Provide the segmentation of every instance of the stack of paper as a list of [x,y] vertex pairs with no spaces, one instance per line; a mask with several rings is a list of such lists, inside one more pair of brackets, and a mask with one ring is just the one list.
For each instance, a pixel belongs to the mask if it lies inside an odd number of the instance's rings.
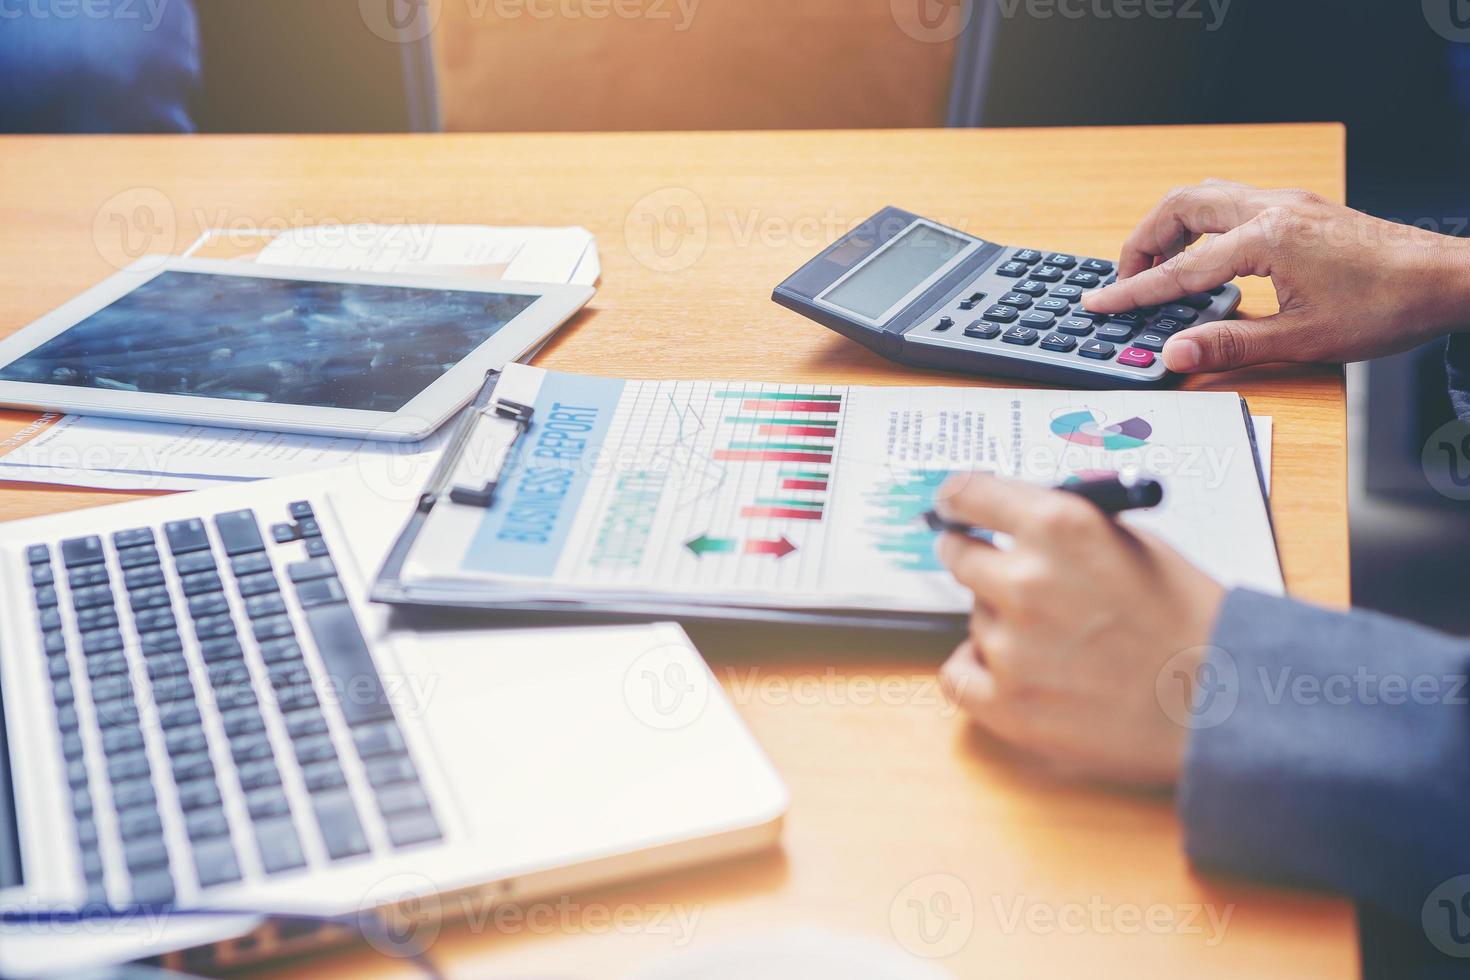
[[[35,412],[0,410],[0,480],[137,491],[194,490],[232,481],[259,479],[360,462],[372,480],[407,486],[424,475],[443,445],[442,435],[411,444]],[[524,282],[594,284],[600,275],[600,261],[594,236],[584,228],[514,228],[428,224],[419,225],[343,225],[294,228],[270,237],[226,231],[207,232],[185,254],[245,259],[275,266],[353,271],[464,275]]]

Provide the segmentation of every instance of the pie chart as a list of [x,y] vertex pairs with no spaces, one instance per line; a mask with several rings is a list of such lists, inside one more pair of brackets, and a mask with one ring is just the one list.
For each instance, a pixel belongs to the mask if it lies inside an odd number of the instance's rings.
[[1146,445],[1153,429],[1148,422],[1136,417],[1115,423],[1109,423],[1091,410],[1084,409],[1067,411],[1054,417],[1051,422],[1051,429],[1054,434],[1071,443],[1108,450],[1119,450],[1139,448]]

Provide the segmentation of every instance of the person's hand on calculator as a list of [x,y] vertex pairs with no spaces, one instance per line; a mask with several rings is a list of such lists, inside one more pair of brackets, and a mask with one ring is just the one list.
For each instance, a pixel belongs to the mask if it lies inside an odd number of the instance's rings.
[[[1175,334],[1163,349],[1166,367],[1180,373],[1216,371],[1265,362],[1355,361],[1401,351],[1453,330],[1470,327],[1470,243],[1410,226],[1375,218],[1300,190],[1265,190],[1226,181],[1213,180],[1171,192],[1140,224],[1123,247],[1116,283],[1086,296],[1084,306],[1097,312],[1112,313],[1169,303],[1247,275],[1272,278],[1281,312],[1261,319],[1212,322]],[[1203,235],[1215,236],[1191,248]]]
[[1174,683],[1158,684],[1158,677],[1194,676],[1224,597],[1222,587],[1157,538],[1119,524],[1080,496],[977,473],[951,479],[939,496],[945,517],[1008,534],[1014,543],[1004,550],[951,533],[941,535],[938,554],[957,579],[978,597],[967,636],[940,673],[946,694],[984,729],[1070,776],[1150,785],[1170,785],[1179,778],[1189,731],[1172,719],[1187,717],[1190,694]]

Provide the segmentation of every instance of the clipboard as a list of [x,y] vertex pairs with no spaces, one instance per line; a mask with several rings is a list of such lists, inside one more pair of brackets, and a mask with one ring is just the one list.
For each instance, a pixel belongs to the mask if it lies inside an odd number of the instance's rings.
[[[429,516],[442,505],[488,508],[495,502],[501,476],[518,442],[536,424],[534,407],[496,396],[501,371],[489,371],[473,402],[462,411],[442,456],[417,499],[412,513],[390,550],[370,592],[374,600],[400,607],[449,608],[493,613],[519,623],[549,621],[565,624],[570,619],[601,623],[670,621],[848,627],[897,631],[948,634],[963,633],[968,615],[959,613],[865,611],[848,608],[773,608],[768,606],[699,601],[661,593],[649,593],[646,597],[608,596],[589,591],[585,599],[540,599],[473,577],[438,576],[431,582],[411,580],[404,575]],[[1254,425],[1245,398],[1240,402],[1273,543],[1277,542]],[[485,466],[486,456],[499,457],[495,465]],[[487,445],[499,450],[487,455]]]

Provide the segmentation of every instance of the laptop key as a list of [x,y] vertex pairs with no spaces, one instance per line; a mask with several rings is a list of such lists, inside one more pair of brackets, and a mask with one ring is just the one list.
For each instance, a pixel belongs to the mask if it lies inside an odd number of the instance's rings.
[[207,750],[195,753],[181,754],[172,757],[172,769],[175,780],[180,783],[198,779],[213,778],[214,770],[210,755]]
[[52,585],[56,579],[51,565],[48,563],[31,566],[30,572],[32,585],[37,586]]
[[281,777],[273,759],[253,762],[237,767],[237,775],[241,786],[246,792],[262,787],[277,786],[281,785]]
[[374,661],[350,605],[336,604],[305,609],[305,617],[333,690],[340,695],[340,708],[349,725],[391,720],[393,712]]
[[329,858],[337,860],[368,853],[369,846],[350,794],[346,790],[312,795],[312,804]]
[[118,813],[118,822],[119,834],[125,843],[140,838],[157,839],[161,844],[162,822],[155,805],[147,805]]
[[146,906],[171,904],[175,897],[175,889],[169,870],[165,867],[133,875],[130,885],[133,903]]
[[35,544],[27,547],[26,551],[28,563],[33,565],[43,562],[49,562],[50,558],[49,548],[44,544]]
[[177,728],[168,732],[165,737],[165,745],[170,756],[175,758],[192,753],[207,752],[208,744],[206,735],[202,727]]
[[160,564],[160,557],[155,547],[151,544],[122,550],[117,553],[119,566],[125,570]]
[[287,565],[287,572],[292,582],[298,583],[316,579],[336,577],[337,573],[334,563],[330,558],[316,558]]
[[406,752],[407,748],[401,732],[396,723],[386,722],[377,724],[357,726],[353,731],[353,738],[359,754],[364,759],[387,755],[398,755]]
[[35,589],[34,602],[38,609],[43,609],[49,607],[53,607],[58,605],[58,596],[54,586],[45,586]]
[[296,740],[294,744],[295,752],[298,762],[303,765],[311,763],[331,760],[337,757],[336,749],[329,735],[319,735]]
[[230,840],[226,836],[196,843],[193,849],[193,857],[198,881],[201,889],[237,881],[242,877],[236,853]]
[[256,595],[280,591],[274,575],[270,571],[260,573],[243,576],[237,579],[237,588],[241,596],[247,598]]
[[[68,573],[67,580],[70,587],[74,589],[97,585],[109,581],[109,573],[106,565],[88,565],[72,570]],[[50,568],[50,565],[42,567]],[[35,582],[33,572],[33,583]]]
[[312,505],[307,501],[295,501],[289,505],[288,510],[291,517],[295,519],[314,518],[314,511]]
[[159,836],[132,840],[124,840],[123,850],[125,862],[131,873],[153,868],[168,866],[169,855],[164,840]]
[[227,614],[205,617],[195,620],[194,625],[195,634],[201,642],[206,640],[228,638],[236,635],[236,628],[231,617]]
[[203,521],[197,518],[192,518],[186,520],[172,521],[165,524],[164,529],[171,553],[176,556],[187,553],[209,549],[209,540]]
[[186,829],[191,840],[200,840],[220,836],[226,836],[229,832],[228,822],[222,809],[204,809],[192,810],[185,815]]
[[279,785],[265,785],[249,790],[245,793],[247,809],[252,819],[258,821],[291,814],[290,807],[284,791]]
[[187,811],[220,806],[221,800],[218,788],[213,778],[206,778],[177,785],[180,808]]
[[231,557],[263,551],[265,546],[253,511],[246,509],[216,515],[214,519],[215,526],[227,555]]
[[104,584],[72,591],[72,604],[74,609],[81,610],[102,606],[112,606],[114,598],[110,586]]
[[232,635],[208,640],[200,642],[201,655],[207,664],[212,664],[226,662],[243,658],[243,650],[235,637]]
[[257,641],[264,641],[283,638],[294,635],[294,627],[287,616],[274,616],[255,620],[252,623],[252,631]]
[[286,714],[285,721],[288,733],[294,739],[328,731],[326,720],[320,711],[313,708]]
[[239,577],[270,571],[272,567],[269,557],[263,553],[255,553],[242,555],[231,559],[231,569],[234,574]]
[[116,532],[112,536],[114,547],[118,549],[124,549],[154,543],[155,539],[154,534],[151,528],[144,527],[123,530]]
[[239,765],[252,761],[270,759],[274,757],[274,750],[267,735],[263,732],[241,736],[230,741],[231,754],[235,763]]
[[69,569],[85,565],[99,564],[106,560],[100,536],[88,536],[61,541],[61,550],[64,564]]
[[279,592],[253,596],[246,600],[246,615],[252,619],[282,614],[286,612],[286,603]]
[[129,569],[124,573],[124,584],[130,590],[135,590],[158,586],[164,584],[165,576],[161,568],[156,566],[146,566]]
[[115,784],[142,777],[147,777],[150,771],[147,755],[142,750],[134,752],[109,757],[107,761],[107,768],[110,781]]
[[309,792],[315,793],[339,787],[346,787],[346,777],[339,763],[335,759],[302,766],[303,779]]
[[129,606],[136,613],[146,609],[163,608],[171,606],[171,597],[166,587],[156,586],[129,591]]
[[329,550],[325,540],[319,537],[315,537],[306,539],[306,555],[311,558],[328,556]]
[[255,835],[263,867],[267,873],[272,874],[303,867],[305,863],[305,858],[294,826],[289,818],[280,818],[255,823]]
[[421,786],[416,783],[406,783],[383,788],[377,792],[377,802],[382,813],[387,817],[395,814],[429,809],[429,802]]
[[389,840],[397,847],[403,847],[440,840],[442,835],[435,817],[428,811],[419,811],[399,814],[386,818]]
[[223,591],[223,584],[217,572],[212,571],[184,576],[180,579],[181,588],[185,596],[191,597],[206,593]]
[[365,763],[366,772],[370,783],[375,789],[402,782],[417,782],[417,774],[411,760],[406,756],[371,759]]
[[263,658],[267,664],[273,664],[302,659],[302,652],[298,642],[294,637],[284,638],[265,642],[259,644]]
[[145,633],[163,630],[172,630],[177,624],[170,608],[163,607],[153,609],[143,610],[136,614],[134,618],[135,629],[140,633]]
[[183,575],[196,574],[217,569],[212,553],[207,551],[200,551],[186,554],[178,557],[175,562],[175,568],[178,574]]

